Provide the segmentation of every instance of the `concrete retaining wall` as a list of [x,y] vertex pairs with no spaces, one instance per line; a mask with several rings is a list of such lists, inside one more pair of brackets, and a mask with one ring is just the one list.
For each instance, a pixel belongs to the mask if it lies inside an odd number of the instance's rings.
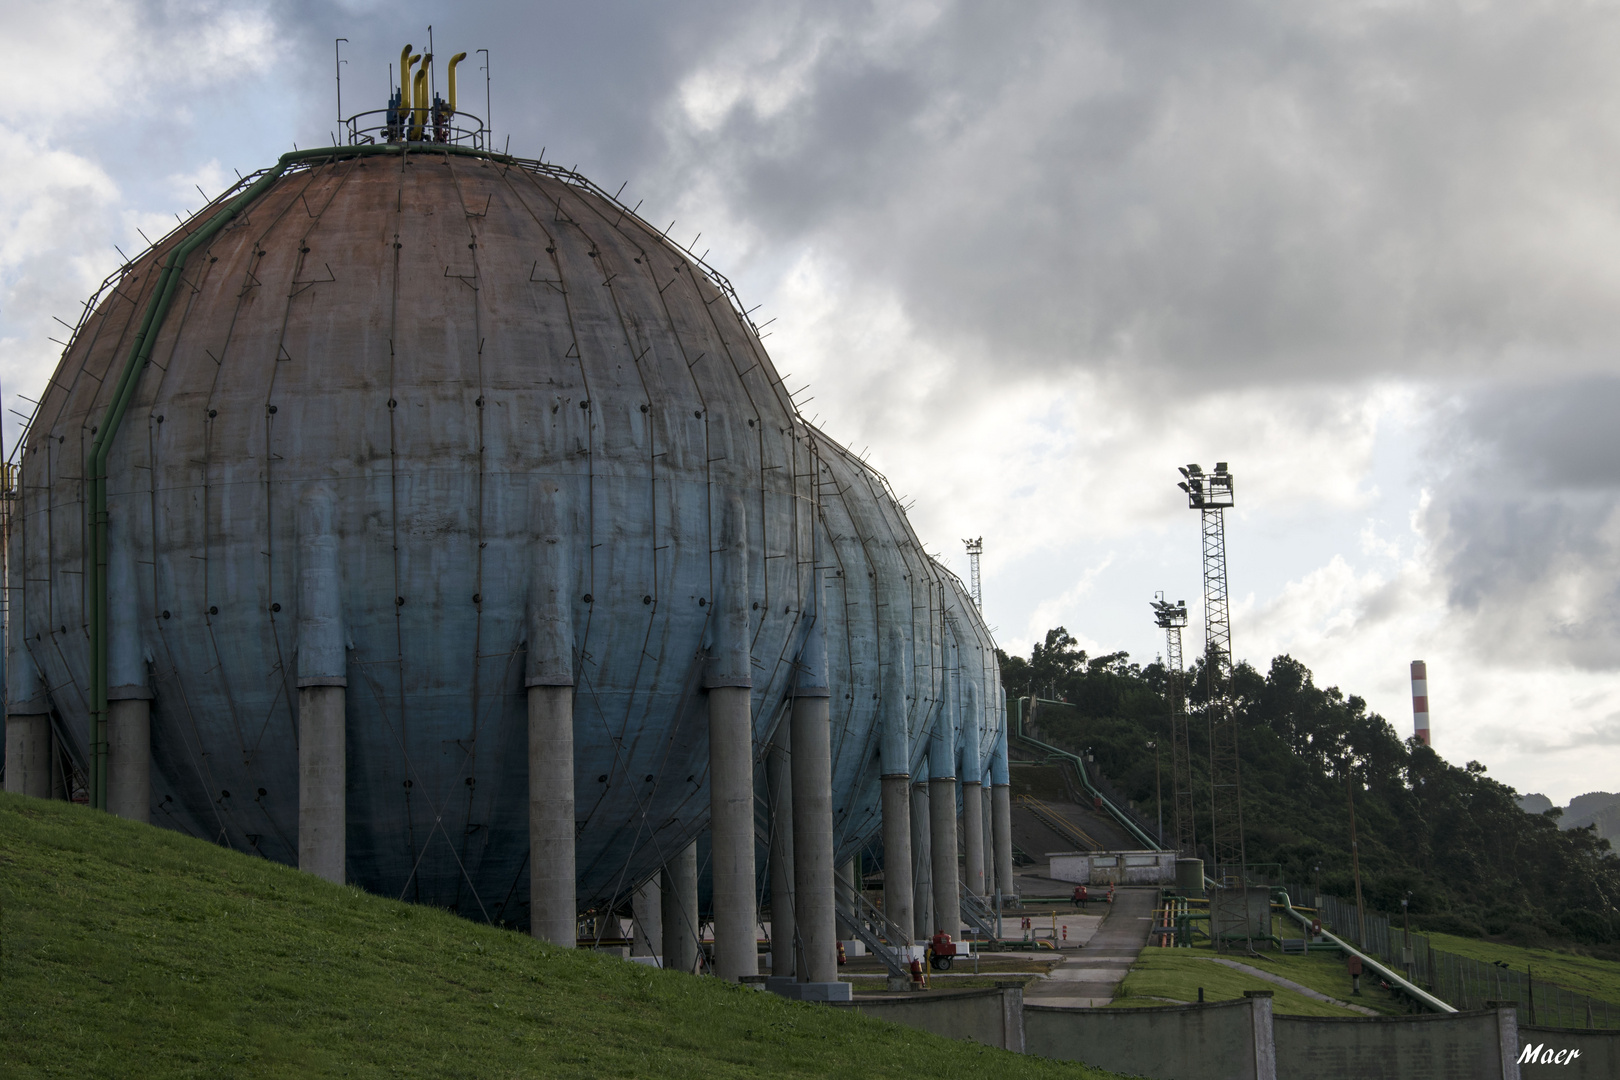
[[847,1003],[831,1003],[833,1007],[851,1009],[865,1015],[955,1039],[972,1041],[1017,1052],[1026,1052],[1022,983],[983,990],[951,991],[876,997],[861,997]]
[[1052,879],[1079,884],[1159,885],[1174,885],[1176,853],[1172,852],[1132,851],[1110,852],[1069,852],[1048,854],[1049,875]]
[[1273,1026],[1278,1076],[1285,1079],[1329,1080],[1519,1080],[1516,1060],[1518,1041],[1514,1009],[1502,1008],[1475,1012],[1394,1017],[1352,1018],[1275,1017]]
[[[1274,1017],[1271,998],[1260,993],[1241,1001],[1167,1007],[1083,1009],[1025,1005],[1020,987],[1004,985],[996,989],[863,998],[833,1005],[944,1036],[1160,1080],[1515,1080],[1557,1076],[1575,1080],[1620,1078],[1620,1031],[1518,1027],[1513,1007],[1452,1014],[1362,1018]],[[1536,1047],[1536,1061],[1520,1064],[1520,1054]]]
[[1137,1009],[1073,1009],[1030,1005],[1024,1010],[1028,1053],[1055,1059],[1081,1062],[1121,1073],[1178,1080],[1275,1080],[1278,1074],[1271,1051],[1271,998],[1255,997],[1233,1002]]
[[[1531,1047],[1539,1048],[1535,1062],[1523,1061],[1519,1064],[1520,1075],[1527,1080],[1544,1077],[1558,1077],[1570,1080],[1610,1080],[1620,1076],[1620,1032],[1610,1030],[1568,1029],[1523,1026],[1519,1028],[1520,1057]],[[1578,1050],[1579,1054],[1571,1060],[1567,1051]],[[1566,1051],[1559,1063],[1560,1051]]]

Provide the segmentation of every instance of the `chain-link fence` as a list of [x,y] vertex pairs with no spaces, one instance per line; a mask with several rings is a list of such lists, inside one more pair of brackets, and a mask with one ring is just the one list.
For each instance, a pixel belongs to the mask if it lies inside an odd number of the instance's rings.
[[1388,916],[1369,911],[1364,916],[1364,931],[1354,903],[1327,896],[1319,898],[1305,886],[1291,885],[1285,887],[1295,907],[1317,907],[1324,927],[1405,976],[1415,984],[1460,1010],[1483,1009],[1490,1001],[1515,1004],[1520,1024],[1554,1027],[1620,1029],[1620,1007],[1535,977],[1530,973],[1432,948],[1427,935],[1413,933],[1408,937]]

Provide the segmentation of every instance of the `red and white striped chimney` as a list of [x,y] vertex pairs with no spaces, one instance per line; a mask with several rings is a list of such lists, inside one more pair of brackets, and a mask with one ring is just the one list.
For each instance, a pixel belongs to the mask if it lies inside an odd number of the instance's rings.
[[1431,745],[1426,663],[1420,660],[1411,662],[1411,678],[1415,736],[1426,746]]

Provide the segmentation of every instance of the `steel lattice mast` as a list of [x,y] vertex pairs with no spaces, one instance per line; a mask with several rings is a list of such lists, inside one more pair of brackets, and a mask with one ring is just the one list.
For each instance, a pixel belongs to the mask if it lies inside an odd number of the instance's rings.
[[964,543],[970,560],[970,583],[971,593],[975,604],[982,612],[982,597],[980,571],[980,559],[983,549],[983,540],[982,536],[978,538],[964,539]]
[[[1210,847],[1217,881],[1242,888],[1247,885],[1237,721],[1232,701],[1232,662],[1224,517],[1224,510],[1234,505],[1233,477],[1225,462],[1217,462],[1213,473],[1207,474],[1196,463],[1183,467],[1181,487],[1188,495],[1189,507],[1201,513],[1205,630],[1205,666],[1209,736],[1211,798]],[[1228,926],[1212,926],[1218,949],[1226,939],[1239,936],[1252,944],[1249,920],[1235,905],[1224,909],[1232,913]]]
[[1167,698],[1169,703],[1172,768],[1173,816],[1177,850],[1183,857],[1196,858],[1196,841],[1190,747],[1183,686],[1184,664],[1181,631],[1189,622],[1185,600],[1173,604],[1165,600],[1161,591],[1152,603],[1156,624],[1165,631],[1167,652]]

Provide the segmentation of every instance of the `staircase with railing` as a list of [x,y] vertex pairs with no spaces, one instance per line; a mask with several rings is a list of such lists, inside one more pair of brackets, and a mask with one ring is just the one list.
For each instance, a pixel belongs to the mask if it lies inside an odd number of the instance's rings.
[[911,945],[911,936],[893,922],[857,890],[841,887],[835,890],[835,908],[839,924],[849,929],[855,939],[861,941],[870,952],[882,961],[894,977],[909,978],[909,963],[901,955],[898,947]]
[[999,918],[988,898],[979,896],[963,885],[960,895],[961,917],[974,931],[986,940],[992,942],[999,940],[999,933],[995,928],[999,923]]

